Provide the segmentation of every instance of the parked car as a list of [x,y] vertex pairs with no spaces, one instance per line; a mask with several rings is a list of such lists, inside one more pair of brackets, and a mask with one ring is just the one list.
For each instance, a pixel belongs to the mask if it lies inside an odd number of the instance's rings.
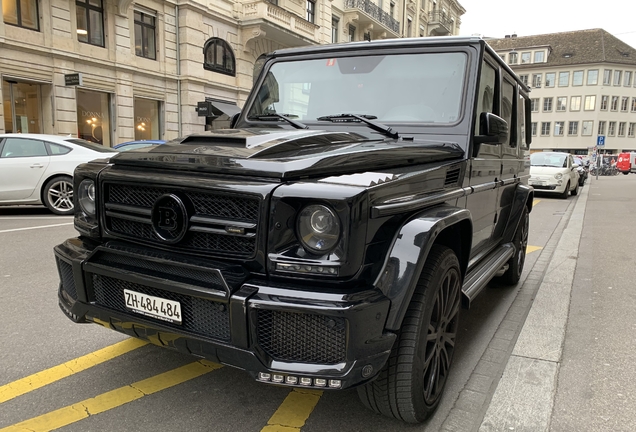
[[538,152],[532,154],[530,158],[531,163],[529,184],[537,191],[549,193],[559,194],[561,198],[566,199],[570,193],[577,196],[579,187],[579,173],[571,155],[563,152]]
[[95,189],[97,196],[79,195],[74,226],[81,236],[56,246],[55,256],[60,276],[58,299],[63,314],[76,323],[95,322],[126,334],[242,369],[263,384],[334,391],[357,387],[362,403],[379,413],[408,422],[423,422],[440,404],[461,328],[461,306],[468,307],[495,277],[501,285],[516,286],[523,271],[534,192],[527,184],[528,170],[524,162],[532,137],[529,89],[483,38],[446,37],[385,40],[278,50],[266,56],[243,111],[232,117],[231,128],[192,135],[145,151],[123,152],[109,160],[80,165],[74,174],[77,191]]
[[573,159],[574,163],[579,174],[579,186],[583,187],[587,179],[589,174],[589,162],[584,159],[580,157],[575,156]]
[[56,214],[63,215],[72,214],[74,209],[73,200],[73,172],[78,165],[92,160],[110,156],[118,153],[116,150],[77,138],[39,134],[0,134],[0,206],[13,205],[43,204]]
[[629,174],[631,172],[636,172],[636,152],[624,152],[620,153],[616,164],[616,168],[625,175]]
[[127,151],[137,149],[163,144],[167,141],[163,140],[140,140],[136,141],[131,141],[118,144],[112,148],[122,151]]

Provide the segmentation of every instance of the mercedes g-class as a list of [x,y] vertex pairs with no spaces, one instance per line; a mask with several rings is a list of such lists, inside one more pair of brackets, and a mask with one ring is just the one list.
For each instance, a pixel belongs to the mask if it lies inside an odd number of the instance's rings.
[[93,322],[137,338],[245,370],[256,380],[283,386],[336,390],[358,387],[362,403],[377,412],[409,422],[423,422],[437,407],[450,372],[461,306],[467,307],[494,277],[511,286],[519,281],[524,264],[533,191],[527,184],[528,166],[524,159],[530,141],[528,88],[486,43],[480,38],[445,37],[387,40],[279,50],[267,55],[243,110],[232,119],[230,129],[211,131],[82,165],[74,172],[75,226],[80,235],[54,248],[60,279],[58,301],[63,312],[76,323]]

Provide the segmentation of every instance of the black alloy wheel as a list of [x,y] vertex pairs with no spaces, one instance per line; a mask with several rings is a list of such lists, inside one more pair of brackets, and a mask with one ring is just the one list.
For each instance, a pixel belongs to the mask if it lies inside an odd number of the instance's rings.
[[381,414],[411,423],[419,423],[428,418],[438,406],[450,373],[458,330],[462,280],[459,262],[453,251],[445,246],[433,245],[425,264],[389,359],[375,380],[358,388],[358,393],[364,405]]

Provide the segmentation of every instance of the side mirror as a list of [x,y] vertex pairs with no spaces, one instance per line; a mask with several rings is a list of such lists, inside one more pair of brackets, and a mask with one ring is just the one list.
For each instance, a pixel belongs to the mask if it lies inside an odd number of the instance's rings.
[[230,119],[230,123],[229,128],[233,130],[239,118],[241,113],[239,112],[237,113],[235,113]]
[[501,145],[507,143],[509,140],[509,128],[507,122],[502,118],[494,114],[486,112],[480,113],[479,126],[480,135],[475,136],[473,140],[474,146],[473,157],[477,156],[481,144]]

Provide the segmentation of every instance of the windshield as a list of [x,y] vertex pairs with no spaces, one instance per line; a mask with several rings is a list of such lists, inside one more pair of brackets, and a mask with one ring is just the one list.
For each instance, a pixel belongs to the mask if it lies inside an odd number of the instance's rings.
[[559,153],[540,152],[532,154],[530,158],[531,162],[531,166],[536,166],[559,167],[557,168],[567,167],[567,154]]
[[66,141],[89,149],[95,151],[99,152],[108,153],[117,152],[118,150],[98,144],[81,139],[77,139],[67,139]]
[[446,124],[458,122],[461,112],[467,57],[465,53],[426,53],[395,55],[383,55],[279,62],[274,64],[267,74],[247,115],[247,119],[276,113],[301,121],[312,121],[320,117],[348,113],[373,117],[386,122],[421,122]]

